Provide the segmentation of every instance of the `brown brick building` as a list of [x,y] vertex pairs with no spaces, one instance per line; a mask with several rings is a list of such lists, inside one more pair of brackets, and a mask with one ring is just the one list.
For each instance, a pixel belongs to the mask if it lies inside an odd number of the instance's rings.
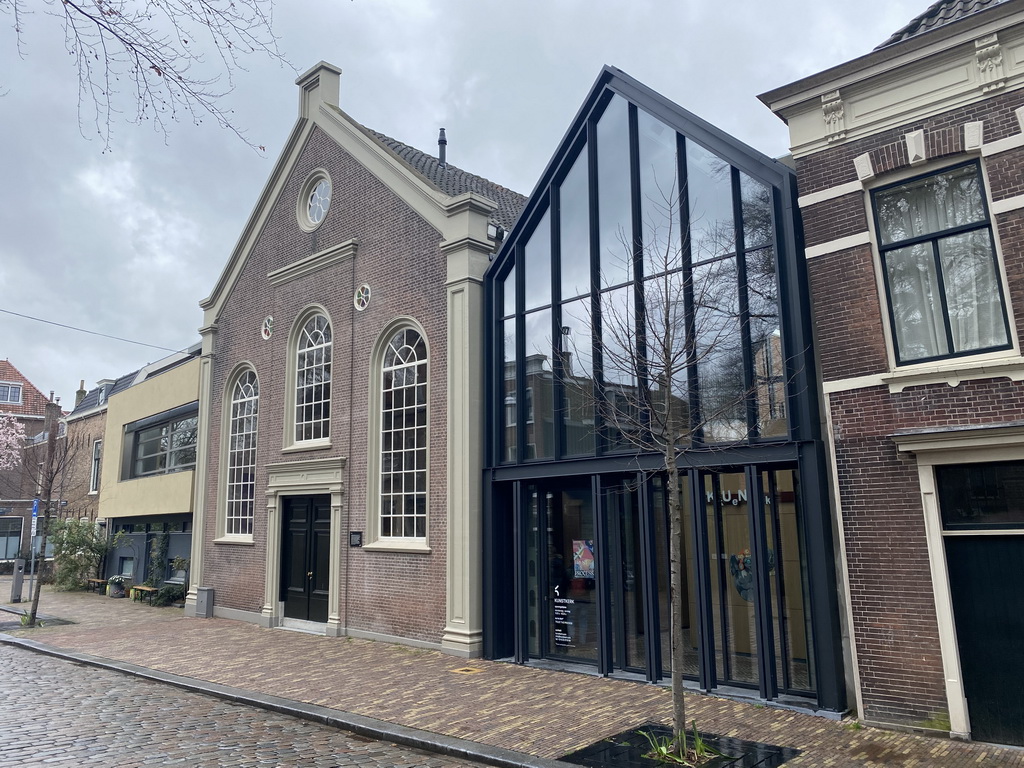
[[322,62],[298,80],[301,95],[299,119],[212,295],[205,300],[193,559],[188,611],[197,612],[212,588],[214,614],[341,635],[393,638],[468,655],[480,654],[482,626],[480,601],[481,279],[501,228],[510,227],[522,205],[521,196],[446,164],[443,153],[437,159],[363,127],[338,108],[340,71]]
[[[20,466],[12,470],[0,472],[0,559],[13,559],[19,552],[28,551],[33,501],[37,491],[38,473],[23,460]],[[0,415],[12,415],[24,428],[25,437],[30,441],[45,432],[47,405],[51,400],[27,379],[10,361],[0,359]],[[34,457],[44,445],[40,440],[27,449]],[[61,415],[57,407],[56,416]]]
[[1024,181],[1024,2],[939,2],[868,55],[765,94],[760,98],[788,123],[797,171],[825,412],[834,468],[834,502],[842,543],[849,651],[858,713],[867,722],[936,729],[976,739],[1024,745],[1024,705],[1017,688],[1024,673],[1024,600],[1012,574],[1024,554],[1024,275]]

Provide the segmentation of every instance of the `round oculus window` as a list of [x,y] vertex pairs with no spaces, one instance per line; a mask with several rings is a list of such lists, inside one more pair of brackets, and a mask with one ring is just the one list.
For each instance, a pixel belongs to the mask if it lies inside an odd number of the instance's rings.
[[301,193],[297,202],[297,217],[300,228],[305,231],[313,231],[322,223],[326,216],[330,206],[332,190],[331,181],[325,170],[319,169],[310,174],[303,185]]
[[309,196],[307,210],[307,215],[310,222],[315,225],[320,224],[324,218],[330,205],[331,191],[331,187],[330,182],[326,179],[320,179],[315,185]]

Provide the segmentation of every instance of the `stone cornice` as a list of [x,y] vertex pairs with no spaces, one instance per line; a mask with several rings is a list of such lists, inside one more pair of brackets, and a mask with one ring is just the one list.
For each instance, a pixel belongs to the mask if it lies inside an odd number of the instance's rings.
[[269,272],[267,276],[269,283],[275,287],[285,283],[316,272],[355,257],[358,245],[358,240],[350,239],[276,270]]

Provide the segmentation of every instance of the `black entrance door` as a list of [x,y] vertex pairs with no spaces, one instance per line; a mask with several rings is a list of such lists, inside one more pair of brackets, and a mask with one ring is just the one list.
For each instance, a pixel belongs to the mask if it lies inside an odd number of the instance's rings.
[[328,620],[328,608],[330,546],[330,496],[285,497],[283,511],[282,559],[282,595],[285,617],[324,623]]
[[1024,633],[1024,601],[1014,567],[1024,559],[1024,537],[1018,536],[949,536],[945,539],[950,586],[964,690],[970,719],[971,737],[976,740],[1024,746],[1024,699],[1019,691],[1024,677],[1024,652],[1020,643]]

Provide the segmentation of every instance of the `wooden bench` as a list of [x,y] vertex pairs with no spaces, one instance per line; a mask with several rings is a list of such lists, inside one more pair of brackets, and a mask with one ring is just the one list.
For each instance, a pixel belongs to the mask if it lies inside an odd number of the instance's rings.
[[86,580],[87,591],[95,591],[102,594],[105,590],[107,583],[107,579],[91,578]]
[[131,596],[133,600],[138,601],[145,599],[151,604],[153,597],[159,590],[155,587],[141,585],[131,586]]

